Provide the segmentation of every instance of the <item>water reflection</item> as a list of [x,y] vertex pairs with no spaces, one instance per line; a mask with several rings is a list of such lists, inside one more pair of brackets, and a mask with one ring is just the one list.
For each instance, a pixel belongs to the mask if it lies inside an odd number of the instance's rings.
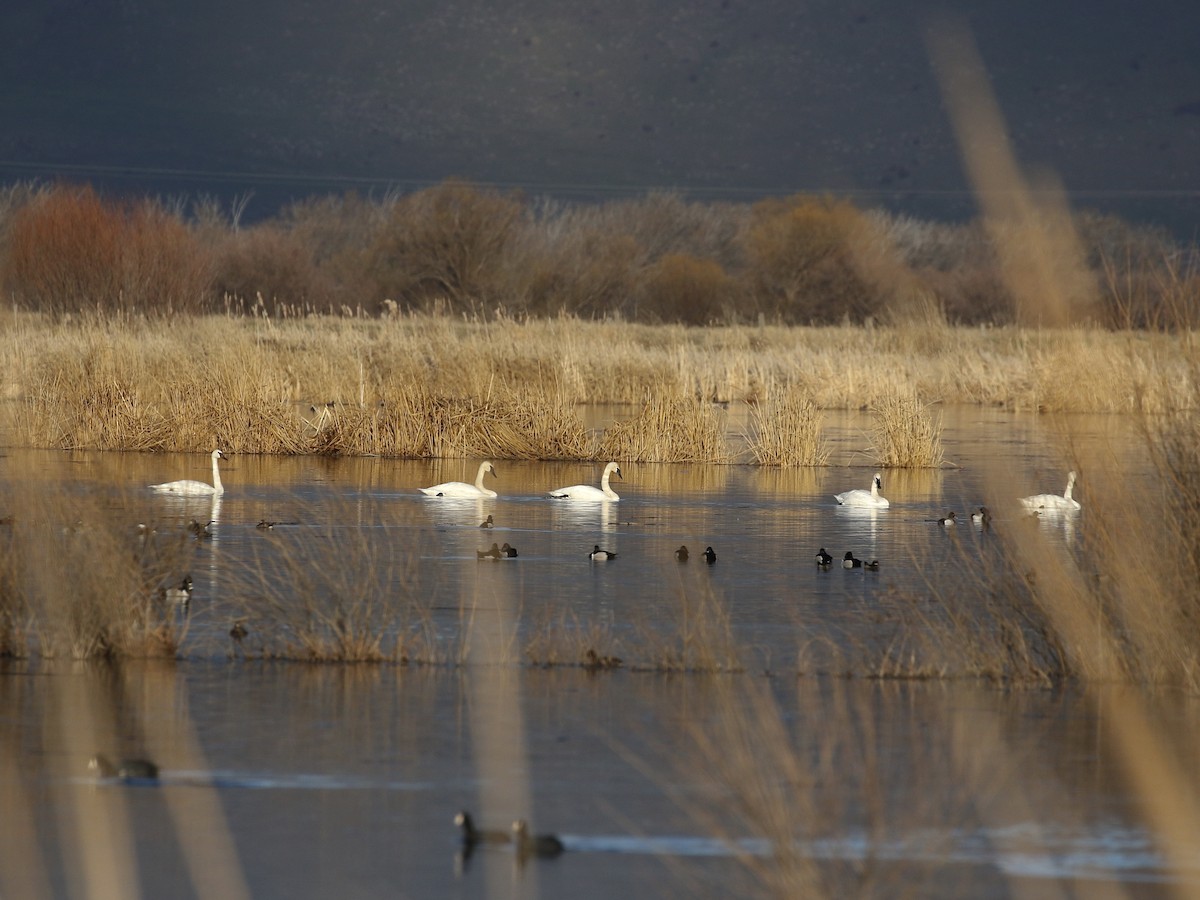
[[[875,895],[903,883],[926,896],[1005,895],[1025,876],[1088,880],[1092,889],[1194,878],[1195,866],[1173,869],[1139,816],[1118,762],[1106,743],[1114,698],[1073,691],[996,691],[984,685],[743,678],[531,670],[505,664],[513,607],[503,601],[471,626],[474,664],[462,669],[373,666],[208,665],[42,666],[37,679],[10,663],[0,674],[0,766],[12,802],[0,835],[0,884],[8,894],[37,861],[80,860],[99,846],[126,868],[118,882],[88,867],[79,876],[120,896],[173,896],[184,883],[203,896],[324,896],[351,881],[378,896],[400,880],[418,895],[611,897],[703,878],[715,894],[746,893],[738,859],[758,857],[762,876],[788,877],[789,867],[831,861],[854,862],[853,871],[824,873],[833,895],[846,895],[869,859]],[[464,807],[488,827],[502,827],[519,815],[535,814],[539,829],[560,834],[568,850],[560,860],[518,868],[512,846],[480,847],[469,866],[454,868],[458,843],[452,815]],[[148,755],[162,766],[159,788],[97,786],[82,776],[83,759],[99,749],[118,755]],[[1151,711],[1179,747],[1194,746],[1197,718],[1195,699],[1161,696]],[[67,894],[56,882],[70,866],[46,866],[43,881],[56,881],[47,896]],[[934,889],[948,865],[956,868],[951,892]],[[27,855],[17,864],[13,852],[22,828]],[[500,597],[490,582],[474,588],[491,600]]]
[[565,529],[598,530],[602,532],[614,532],[618,520],[619,502],[606,501],[596,502],[580,502],[560,500],[549,500],[551,527],[558,530]]
[[496,503],[494,498],[422,498],[419,502],[429,522],[438,527],[477,527],[490,515],[495,516]]

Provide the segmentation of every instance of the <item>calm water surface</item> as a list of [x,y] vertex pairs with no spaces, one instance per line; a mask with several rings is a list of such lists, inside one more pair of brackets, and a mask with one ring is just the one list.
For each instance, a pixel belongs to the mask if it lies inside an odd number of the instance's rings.
[[[116,529],[148,521],[163,531],[213,519],[215,536],[195,550],[193,620],[179,665],[129,665],[118,676],[87,665],[12,664],[0,677],[4,791],[27,814],[4,816],[4,872],[20,860],[34,887],[54,896],[68,894],[88,842],[87,815],[125,817],[145,896],[202,894],[214,871],[238,873],[255,897],[731,896],[764,891],[752,870],[772,844],[738,815],[740,792],[759,779],[767,796],[788,796],[796,844],[834,892],[892,894],[903,886],[922,896],[1059,896],[1065,881],[1119,883],[1133,895],[1200,878],[1200,869],[1171,871],[1142,821],[1105,739],[1106,699],[1065,690],[1012,692],[966,683],[894,684],[794,676],[813,635],[888,638],[871,613],[887,599],[955,589],[959,560],[987,553],[993,535],[966,525],[946,534],[933,520],[986,503],[995,510],[994,528],[1022,527],[1006,501],[1025,492],[1061,492],[1066,477],[1053,420],[971,409],[945,412],[946,470],[883,473],[890,510],[859,514],[834,505],[833,493],[870,484],[869,419],[852,413],[828,418],[834,466],[792,473],[741,466],[624,465],[620,504],[570,505],[546,500],[547,488],[597,479],[600,465],[498,461],[495,501],[426,500],[415,488],[447,479],[472,479],[477,462],[234,458],[222,468],[228,494],[215,506],[153,498],[145,484],[208,474],[204,456],[9,452],[3,475],[75,496],[102,497]],[[322,573],[385,558],[397,569],[380,583],[422,591],[437,638],[466,645],[477,664],[464,667],[328,666],[230,659],[226,631],[248,568],[298,556]],[[479,664],[509,658],[539,623],[557,619],[600,628],[616,643],[662,625],[677,634],[687,597],[714,597],[726,608],[745,674],[710,677]],[[566,855],[520,865],[510,848],[483,848],[463,860],[451,819],[464,806],[489,826],[505,826],[518,812],[564,837]],[[1131,480],[1149,477],[1128,423],[1108,416],[1073,421],[1076,442],[1121,459]],[[95,784],[82,765],[99,746],[116,756],[152,754],[164,769],[159,788]],[[792,737],[790,756],[754,743],[753,765],[735,770],[721,725],[750,712],[748,730],[775,721]],[[816,570],[811,557],[818,547],[880,561],[879,572]],[[1193,702],[1168,697],[1156,713],[1170,730],[1189,736],[1198,722]],[[1085,517],[1031,526],[1071,553],[1084,538]],[[496,540],[519,548],[517,560],[480,564],[475,554]],[[613,563],[591,564],[586,554],[597,543],[620,554]],[[682,542],[693,556],[680,566],[671,554]],[[711,544],[719,562],[707,567],[699,553]],[[771,697],[766,709],[752,702],[761,689]],[[1088,507],[1084,472],[1076,496]],[[491,513],[496,529],[477,527]]]

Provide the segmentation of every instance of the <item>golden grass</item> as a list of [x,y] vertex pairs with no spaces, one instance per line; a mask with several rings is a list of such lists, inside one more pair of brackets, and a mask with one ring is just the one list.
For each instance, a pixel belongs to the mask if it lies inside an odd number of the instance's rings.
[[[1189,336],[1074,329],[838,328],[736,327],[699,329],[571,320],[479,322],[437,317],[272,319],[260,316],[177,319],[169,323],[117,318],[57,324],[36,315],[8,313],[0,338],[0,371],[5,371],[3,424],[11,442],[27,447],[206,451],[217,445],[234,452],[569,458],[724,459],[730,455],[706,402],[769,402],[799,391],[821,409],[876,407],[899,392],[913,392],[932,401],[1060,412],[1162,412],[1193,407],[1198,396],[1187,374],[1197,355]],[[572,413],[575,405],[632,404],[643,410],[608,446],[628,447],[637,457],[598,450]],[[668,446],[655,450],[653,430],[670,428]]]
[[931,415],[929,405],[922,402],[916,395],[909,392],[896,392],[883,397],[872,410],[873,419],[872,444],[877,461],[881,466],[897,468],[938,468],[944,460],[941,438],[940,420]]
[[630,419],[616,422],[606,429],[600,441],[599,454],[601,458],[627,460],[637,462],[726,462],[729,456],[722,414],[710,404],[692,397],[675,397],[655,392],[647,396],[637,414]]
[[186,636],[189,622],[181,609],[165,595],[165,588],[177,586],[190,569],[191,540],[184,530],[158,532],[150,522],[144,532],[126,526],[114,528],[109,511],[100,499],[19,486],[8,499],[17,511],[2,528],[0,556],[0,655],[81,658],[175,657]]
[[788,467],[801,466],[824,466],[828,461],[830,450],[821,433],[822,414],[805,388],[793,387],[775,392],[770,399],[754,405],[751,409],[752,432],[747,436],[747,444],[754,459],[761,465]]

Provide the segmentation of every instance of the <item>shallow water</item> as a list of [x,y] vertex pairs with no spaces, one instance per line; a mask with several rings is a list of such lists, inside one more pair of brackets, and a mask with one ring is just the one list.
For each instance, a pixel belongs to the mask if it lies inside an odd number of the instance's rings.
[[[212,518],[215,537],[194,545],[192,623],[178,665],[125,665],[120,673],[64,663],[11,664],[0,677],[4,794],[28,814],[3,816],[1,872],[24,871],[50,895],[65,895],[88,843],[73,823],[124,812],[137,860],[138,887],[147,896],[177,895],[181,882],[229,891],[218,877],[241,877],[254,896],[725,896],[766,891],[754,872],[779,846],[737,814],[752,786],[789,799],[790,843],[827,893],[892,895],[901,886],[923,896],[1059,895],[1064,883],[1112,882],[1138,893],[1172,882],[1195,883],[1200,871],[1171,867],[1145,824],[1105,736],[1109,693],[999,689],[966,682],[897,684],[794,676],[815,635],[887,641],[892,625],[876,613],[888,603],[954,589],[957,561],[986,554],[995,535],[965,524],[946,533],[933,520],[988,502],[996,530],[1024,525],[1005,501],[1026,492],[1061,491],[1066,467],[1055,447],[1061,420],[973,409],[944,411],[947,470],[883,473],[890,509],[866,514],[836,507],[833,493],[869,484],[868,419],[855,413],[828,417],[833,466],[792,472],[741,466],[624,465],[620,504],[562,504],[545,498],[547,488],[597,478],[598,464],[497,462],[496,500],[456,502],[423,498],[417,486],[473,476],[477,462],[234,457],[222,468],[228,494],[216,505],[151,497],[143,486],[180,477],[207,478],[206,457],[9,451],[3,477],[73,497],[100,497],[114,529],[148,522],[163,533]],[[347,583],[421,594],[433,634],[474,661],[469,666],[311,665],[229,658],[228,625],[252,570],[295,572],[296,560],[314,573],[377,565],[378,572],[346,574]],[[520,645],[547,619],[596,627],[618,648],[651,630],[686,631],[694,597],[714,597],[728,614],[741,674],[712,676],[518,667]],[[510,847],[482,847],[464,860],[451,819],[464,806],[486,825],[504,827],[518,813],[561,835],[568,851],[559,859],[520,862]],[[1071,423],[1077,447],[1119,458],[1130,480],[1149,477],[1128,421],[1081,416]],[[97,747],[114,756],[151,754],[164,770],[158,787],[93,782],[83,765]],[[1077,493],[1086,515],[1029,526],[1069,554],[1085,539],[1088,480],[1084,472]],[[1195,738],[1195,703],[1166,697],[1153,714],[1172,735]],[[818,547],[880,561],[879,572],[816,569],[812,555]],[[494,541],[518,547],[516,560],[479,562],[475,553]],[[616,561],[594,565],[586,555],[595,543],[619,552]],[[750,763],[737,768],[738,733],[752,735]],[[692,551],[685,565],[672,557],[681,542]],[[719,556],[711,567],[699,555],[710,544]],[[790,734],[785,754],[771,735]]]

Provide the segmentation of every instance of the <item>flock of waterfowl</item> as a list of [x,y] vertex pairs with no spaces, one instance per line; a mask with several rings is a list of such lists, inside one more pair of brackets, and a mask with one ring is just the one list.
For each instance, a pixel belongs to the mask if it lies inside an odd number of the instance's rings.
[[469,856],[479,845],[512,845],[519,861],[523,861],[532,857],[553,858],[564,852],[565,847],[561,839],[552,834],[534,834],[530,832],[526,820],[516,819],[508,830],[478,828],[467,811],[463,810],[455,814],[454,823],[459,827],[461,846],[464,856]]
[[[474,483],[452,481],[418,489],[426,496],[453,499],[497,498],[497,493],[484,485],[485,475],[497,476],[493,462],[483,461],[479,466]],[[578,484],[550,490],[546,495],[557,500],[592,502],[615,502],[621,500],[610,484],[611,475],[623,478],[619,464],[610,461],[604,468],[599,487]],[[1078,512],[1082,507],[1072,496],[1078,474],[1070,471],[1064,494],[1039,494],[1019,499],[1022,510],[1032,515]],[[219,448],[211,452],[213,485],[190,479],[151,485],[153,491],[188,496],[210,496],[224,493],[217,461],[228,458]],[[863,509],[888,509],[891,502],[882,495],[883,483],[879,472],[873,475],[869,488],[848,490],[833,496],[840,506]],[[475,551],[479,560],[498,560],[516,558],[519,552],[506,542],[501,546],[494,541],[489,549]],[[186,608],[191,595],[191,578],[187,576],[178,587],[164,588],[164,596]],[[845,569],[878,570],[879,560],[860,560],[847,550],[841,562]],[[604,562],[617,559],[618,553],[595,544],[588,557],[591,562]],[[971,516],[972,523],[985,529],[990,525],[991,517],[989,510],[981,505]],[[815,556],[818,567],[828,569],[835,559],[822,546]],[[958,523],[957,514],[951,511],[935,521],[941,528],[954,528]],[[211,535],[211,522],[204,526],[194,520],[189,527],[196,536],[203,538]],[[674,553],[676,560],[682,563],[690,559],[687,546],[680,546]],[[716,552],[709,545],[702,555],[709,565],[716,562]],[[495,524],[493,515],[489,514],[479,527],[490,530]],[[271,528],[277,523],[263,521],[258,524],[258,528]]]
[[[1049,514],[1077,512],[1081,509],[1080,503],[1072,498],[1072,494],[1077,478],[1076,472],[1070,471],[1064,494],[1039,494],[1019,499],[1019,504],[1026,513],[1034,516]],[[882,479],[880,473],[874,473],[869,489],[855,489],[834,495],[838,504],[847,507],[867,509],[885,509],[890,507],[890,503],[882,494]],[[854,557],[852,551],[847,551],[841,564],[847,569],[863,568],[869,570],[878,570],[879,560],[864,561]],[[986,530],[991,524],[991,512],[984,506],[980,506],[971,515],[971,523]],[[946,515],[935,520],[940,527],[947,529],[955,527],[959,522],[956,512],[948,511]],[[817,566],[827,569],[833,564],[833,558],[822,546],[815,556]]]

